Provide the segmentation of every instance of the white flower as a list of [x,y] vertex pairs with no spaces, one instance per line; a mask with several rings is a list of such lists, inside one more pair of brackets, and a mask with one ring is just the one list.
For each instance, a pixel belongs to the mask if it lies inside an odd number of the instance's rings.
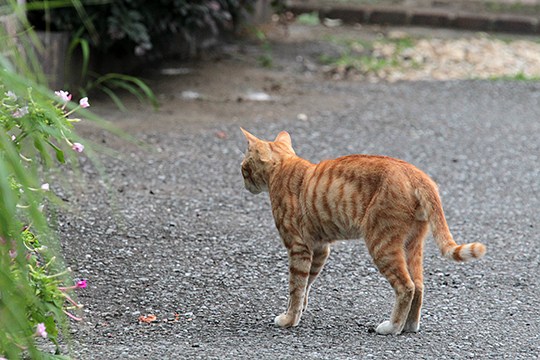
[[12,100],[15,101],[17,100],[17,97],[15,93],[11,91],[9,91],[5,93],[5,97],[6,96]]
[[82,108],[86,108],[90,106],[89,102],[88,101],[88,97],[83,97],[85,98],[80,99],[79,104]]

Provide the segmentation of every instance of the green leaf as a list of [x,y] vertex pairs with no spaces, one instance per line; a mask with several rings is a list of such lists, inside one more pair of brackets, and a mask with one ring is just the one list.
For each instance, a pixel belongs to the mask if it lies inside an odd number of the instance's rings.
[[146,83],[140,79],[133,76],[115,73],[110,73],[105,75],[104,75],[95,80],[96,87],[108,94],[122,111],[126,111],[121,101],[111,88],[112,87],[121,88],[128,91],[133,95],[137,97],[141,102],[147,99],[156,109],[159,105],[154,93]]
[[90,46],[89,42],[85,39],[80,37],[82,32],[85,28],[81,28],[73,37],[73,39],[70,44],[68,50],[67,63],[66,68],[68,68],[76,48],[79,47],[82,53],[82,59],[81,74],[80,74],[82,81],[86,78],[88,74],[89,63],[90,59]]
[[55,150],[57,160],[61,163],[65,163],[65,156],[63,150],[56,146],[55,144],[48,140],[45,141]]
[[58,334],[58,329],[53,316],[49,316],[44,319],[44,322],[49,338],[54,341],[57,338]]

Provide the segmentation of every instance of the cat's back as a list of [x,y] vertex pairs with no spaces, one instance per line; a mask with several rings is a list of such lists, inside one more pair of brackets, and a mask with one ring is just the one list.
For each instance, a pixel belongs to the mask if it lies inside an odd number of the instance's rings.
[[377,168],[381,169],[404,166],[405,167],[414,167],[413,165],[403,160],[387,156],[381,155],[356,154],[339,157],[331,160],[324,160],[327,161],[334,162],[337,164],[341,164],[347,166],[367,166],[371,168]]
[[317,197],[316,192],[329,193],[350,193],[356,190],[361,190],[364,195],[368,197],[382,187],[398,188],[402,191],[413,192],[416,187],[423,186],[427,183],[434,184],[430,177],[413,165],[405,161],[387,156],[357,154],[359,155],[349,155],[330,160],[325,160],[313,167],[307,177],[306,187],[307,193],[313,194]]
[[312,236],[316,235],[326,239],[338,239],[357,238],[363,234],[362,220],[368,208],[373,209],[380,208],[389,214],[414,214],[414,209],[417,203],[414,191],[425,175],[414,166],[404,161],[390,157],[373,155],[349,155],[330,160],[325,160],[310,168],[306,175],[305,186],[299,197],[302,210],[306,215],[306,224],[312,224],[317,231],[311,231]]
[[359,176],[363,178],[368,178],[374,181],[380,181],[389,177],[402,175],[408,177],[427,176],[425,173],[413,165],[403,160],[386,156],[378,155],[372,155],[357,154],[344,156],[329,160],[325,160],[319,163],[314,169],[314,173],[334,173],[339,177],[344,176],[348,177],[353,176]]

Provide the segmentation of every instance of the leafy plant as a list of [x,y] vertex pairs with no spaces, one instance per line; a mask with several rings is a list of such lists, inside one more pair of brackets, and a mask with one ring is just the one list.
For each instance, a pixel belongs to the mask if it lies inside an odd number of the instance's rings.
[[[157,106],[157,100],[150,88],[138,78],[124,74],[110,73],[104,75],[92,70],[90,56],[98,58],[111,55],[121,57],[129,54],[139,56],[147,55],[154,58],[161,55],[162,49],[168,47],[172,35],[180,34],[189,42],[194,42],[196,31],[209,31],[216,36],[222,29],[234,29],[256,0],[209,0],[205,1],[187,0],[162,0],[158,1],[130,0],[107,1],[103,0],[50,0],[42,1],[30,0],[28,4],[28,18],[30,23],[38,29],[50,31],[68,31],[73,34],[68,54],[72,58],[77,50],[82,54],[82,63],[80,78],[82,86],[78,90],[84,97],[94,88],[108,94],[119,108],[125,108],[117,94],[117,90],[126,90],[141,100],[149,100],[153,106]],[[260,59],[264,66],[271,66],[271,58],[267,53]]]
[[[68,62],[78,52],[83,56],[79,83],[70,77],[72,84],[81,84],[78,92],[84,96],[94,89],[107,93],[119,108],[125,108],[117,94],[118,89],[127,91],[142,101],[147,99],[153,106],[157,106],[157,100],[150,88],[142,80],[129,75],[114,73],[103,74],[103,69],[95,70],[90,61],[90,56],[100,59],[105,56],[124,57],[128,54],[153,58],[159,57],[170,44],[171,36],[180,34],[191,44],[195,44],[197,31],[205,31],[217,35],[224,29],[233,30],[239,25],[256,0],[168,0],[152,1],[138,0],[47,0],[43,1],[29,0],[27,6],[29,23],[37,29],[49,31],[67,31],[72,34]],[[265,68],[273,65],[269,49],[265,48],[265,53],[258,59]],[[273,0],[274,7],[283,4],[282,0]]]
[[68,293],[73,289],[86,287],[86,282],[82,281],[72,286],[60,286],[69,281],[69,274],[55,252],[55,239],[48,226],[44,211],[45,203],[55,200],[49,191],[49,183],[42,183],[47,168],[66,161],[66,152],[81,152],[85,149],[73,130],[73,123],[79,120],[72,117],[78,109],[89,107],[88,98],[81,99],[78,106],[70,105],[71,95],[63,91],[58,91],[55,96],[37,84],[33,84],[18,74],[11,72],[6,68],[7,60],[0,55],[0,61],[4,66],[0,67],[0,126],[2,130],[0,137],[0,196],[3,200],[0,204],[0,287],[2,291],[0,298],[0,356],[4,355],[10,358],[19,358],[22,352],[26,352],[34,358],[40,356],[34,342],[34,337],[45,337],[58,346],[59,330],[67,328],[66,315],[75,320],[80,319],[71,312],[80,307]]
[[[51,193],[47,180],[50,168],[76,159],[76,154],[85,150],[83,142],[74,131],[75,115],[87,113],[85,109],[89,106],[88,98],[82,98],[77,105],[71,101],[72,97],[68,92],[60,91],[54,93],[44,86],[45,78],[33,52],[39,45],[31,28],[25,28],[25,36],[20,36],[17,43],[0,23],[0,40],[3,46],[0,52],[0,163],[0,205],[0,358],[42,358],[51,356],[41,352],[36,344],[36,338],[45,338],[58,346],[60,333],[66,340],[69,317],[77,321],[76,310],[81,306],[73,299],[72,290],[86,287],[86,282],[81,279],[74,284],[71,275],[62,262],[57,241],[48,223],[47,209],[50,204],[61,202]],[[12,0],[12,12],[24,22],[24,15]]]
[[29,5],[32,10],[29,14],[30,22],[39,28],[48,28],[52,30],[59,30],[76,31],[84,27],[83,37],[90,41],[92,46],[100,51],[111,51],[119,53],[129,51],[138,55],[143,55],[156,49],[156,44],[167,42],[169,35],[181,34],[190,40],[194,35],[194,31],[204,29],[216,34],[222,29],[233,29],[238,25],[248,10],[252,8],[256,0],[165,0],[155,1],[133,0],[104,1],[94,0],[71,0],[71,6],[66,6],[65,2],[51,1],[37,1],[47,6],[31,6],[36,1],[30,1]]

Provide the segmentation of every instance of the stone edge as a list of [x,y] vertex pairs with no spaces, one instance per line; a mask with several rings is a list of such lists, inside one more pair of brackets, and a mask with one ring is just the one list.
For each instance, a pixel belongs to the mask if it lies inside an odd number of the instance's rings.
[[325,18],[340,19],[347,24],[374,24],[404,26],[402,25],[417,26],[439,27],[466,30],[500,32],[524,34],[540,34],[540,22],[538,17],[521,15],[495,14],[488,14],[428,9],[406,8],[397,6],[391,7],[361,6],[336,6],[330,7],[302,4],[289,4],[286,9],[295,15],[316,12],[321,20]]

